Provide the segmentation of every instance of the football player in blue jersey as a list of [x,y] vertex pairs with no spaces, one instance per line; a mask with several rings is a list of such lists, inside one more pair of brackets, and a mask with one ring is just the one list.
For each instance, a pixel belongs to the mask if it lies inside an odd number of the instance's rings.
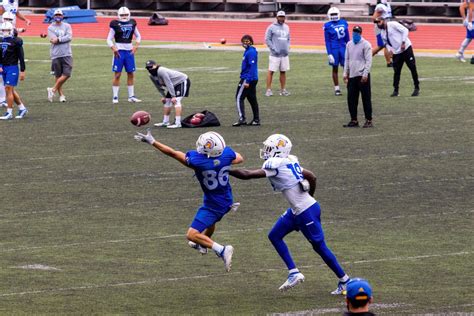
[[[474,4],[470,0],[466,0],[460,4],[459,11],[462,18],[463,25],[466,29],[466,36],[461,45],[458,51],[455,56],[458,60],[462,62],[466,62],[464,55],[464,52],[474,37],[473,20],[473,12]],[[473,63],[474,55],[470,62]]]
[[[141,36],[138,30],[136,21],[131,18],[130,10],[126,7],[121,7],[118,11],[118,19],[110,22],[110,28],[107,40],[107,44],[112,50],[114,55],[112,72],[114,72],[113,85],[113,98],[112,102],[115,104],[119,102],[119,97],[120,79],[124,66],[127,73],[128,97],[128,102],[134,103],[141,102],[141,100],[135,97],[134,88],[134,73],[136,69],[135,64],[135,54],[141,41]],[[135,47],[132,42],[133,36],[135,36]]]
[[350,39],[348,28],[348,24],[346,20],[340,18],[340,13],[339,9],[335,7],[331,7],[327,14],[329,21],[325,23],[323,27],[325,40],[325,43],[328,56],[328,62],[331,67],[332,65],[332,77],[336,96],[341,96],[342,94],[339,86],[338,75],[338,68],[340,64],[344,68],[344,60],[346,44]]
[[221,245],[210,238],[215,230],[216,225],[226,213],[237,208],[240,203],[233,203],[233,198],[231,186],[229,182],[229,171],[231,165],[240,163],[244,160],[241,155],[233,151],[230,147],[226,147],[225,142],[222,136],[215,132],[208,132],[200,135],[196,143],[196,150],[189,151],[185,154],[155,140],[150,131],[147,134],[137,133],[135,139],[141,141],[146,142],[162,152],[162,153],[175,159],[187,167],[193,169],[204,193],[203,204],[198,210],[187,232],[187,238],[191,247],[197,250],[202,254],[206,254],[208,248],[213,250],[224,262],[225,268],[227,272],[231,270],[232,257],[234,249],[231,245]]
[[260,157],[265,160],[261,169],[250,170],[246,169],[235,169],[230,171],[230,175],[244,180],[260,178],[268,178],[274,190],[282,193],[290,206],[280,218],[275,223],[268,236],[276,250],[285,263],[289,271],[287,280],[280,286],[279,290],[284,291],[289,290],[304,281],[305,277],[297,268],[286,244],[282,238],[294,231],[301,231],[305,237],[311,244],[314,249],[339,279],[338,287],[330,294],[344,294],[346,285],[350,278],[344,271],[334,255],[326,245],[320,219],[321,213],[320,205],[313,197],[316,187],[316,177],[312,172],[301,167],[297,157],[290,154],[292,143],[286,136],[279,134],[273,134],[264,141],[264,147],[260,151]]

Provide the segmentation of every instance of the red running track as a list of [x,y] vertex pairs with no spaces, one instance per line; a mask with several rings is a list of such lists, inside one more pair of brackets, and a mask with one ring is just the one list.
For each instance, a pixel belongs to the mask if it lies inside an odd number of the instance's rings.
[[[169,26],[148,26],[146,18],[138,18],[137,20],[140,32],[144,40],[152,40],[174,42],[201,42],[218,43],[221,38],[226,38],[228,43],[239,43],[243,34],[251,34],[257,44],[263,44],[265,31],[272,20],[211,20],[169,19]],[[443,49],[454,50],[458,48],[461,42],[465,37],[465,29],[460,23],[455,25],[447,24],[428,24],[418,25],[418,30],[409,34],[415,49]],[[324,22],[308,21],[288,21],[291,32],[291,44],[296,45],[324,45],[324,38],[322,28]],[[87,38],[106,39],[109,30],[108,25],[114,17],[98,17],[98,23],[78,24],[73,24],[74,38]],[[27,17],[33,21],[24,36],[38,36],[47,31],[47,24],[43,23],[43,15],[32,15]],[[364,30],[363,36],[374,44],[375,38],[372,24],[360,23]],[[356,23],[349,23],[350,30]],[[23,21],[19,21],[19,27],[23,27]]]

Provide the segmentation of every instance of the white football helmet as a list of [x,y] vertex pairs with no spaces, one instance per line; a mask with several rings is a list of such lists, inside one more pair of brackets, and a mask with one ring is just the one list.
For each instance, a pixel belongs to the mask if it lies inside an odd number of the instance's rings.
[[332,21],[339,21],[340,19],[340,12],[338,8],[336,7],[332,7],[328,10],[327,15],[329,20]]
[[130,20],[131,16],[130,10],[126,7],[120,7],[118,11],[118,17],[119,21],[124,22],[128,22]]
[[263,149],[260,149],[260,158],[266,160],[273,157],[287,158],[290,153],[292,146],[291,140],[285,136],[281,134],[273,134],[266,139],[263,143],[264,146]]
[[14,28],[12,24],[13,23],[7,22],[3,22],[0,27],[3,37],[12,37],[14,34]]
[[221,135],[216,132],[211,131],[200,135],[196,143],[196,148],[198,153],[207,155],[209,157],[216,157],[220,156],[223,152],[226,145],[224,139]]
[[15,19],[15,15],[13,13],[9,12],[4,12],[2,16],[2,22],[8,22],[13,23],[14,19]]

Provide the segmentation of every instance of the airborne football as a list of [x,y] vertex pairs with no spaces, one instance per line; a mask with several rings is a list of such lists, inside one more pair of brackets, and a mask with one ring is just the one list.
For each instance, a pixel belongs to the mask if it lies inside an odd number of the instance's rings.
[[151,115],[148,112],[144,111],[138,111],[134,113],[133,114],[130,119],[130,122],[134,125],[138,127],[145,125],[149,123],[151,119]]

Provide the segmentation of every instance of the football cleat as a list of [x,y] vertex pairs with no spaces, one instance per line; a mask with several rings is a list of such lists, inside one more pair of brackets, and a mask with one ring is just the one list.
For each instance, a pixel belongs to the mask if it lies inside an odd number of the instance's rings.
[[363,126],[363,128],[372,128],[373,126],[372,120],[366,120]]
[[0,107],[7,107],[8,106],[6,102],[7,101],[3,101],[1,102],[0,103]]
[[253,126],[259,126],[261,125],[260,120],[254,120],[256,119],[252,120],[249,124],[248,122],[248,125]]
[[244,120],[240,120],[232,124],[232,126],[237,127],[242,126],[246,126],[247,124],[248,123]]
[[268,97],[273,96],[273,93],[271,89],[267,89],[265,95],[266,96]]
[[182,127],[181,123],[177,124],[176,123],[171,125],[165,126],[169,129],[173,129],[180,128]]
[[28,111],[25,107],[23,110],[19,110],[17,116],[14,118],[19,119],[25,118],[24,117],[28,112]]
[[289,274],[288,278],[279,288],[280,291],[286,291],[294,287],[303,282],[305,278],[303,274],[299,272],[295,272],[290,274]]
[[290,96],[291,94],[290,92],[285,89],[284,89],[280,91],[279,95],[282,96]]
[[342,92],[339,90],[335,90],[335,96],[342,96]]
[[466,62],[466,61],[463,54],[459,52],[457,54],[456,52],[455,58],[462,62]]
[[231,269],[232,263],[232,258],[234,249],[233,246],[229,245],[225,246],[224,245],[224,249],[219,256],[223,259],[225,268],[225,269],[228,273]]
[[53,90],[54,89],[49,87],[47,88],[48,98],[49,102],[53,102],[54,94],[55,94]]
[[118,97],[113,97],[112,103],[114,104],[118,104],[119,102],[119,101]]
[[153,125],[156,127],[166,127],[170,125],[170,123],[168,122],[160,122],[162,123],[157,123]]
[[394,90],[390,96],[391,97],[398,97],[399,95],[399,91],[398,90]]
[[208,253],[208,249],[203,247],[202,246],[191,241],[189,241],[188,244],[190,247],[196,250],[198,250],[201,255],[204,255]]
[[0,120],[9,120],[13,119],[13,117],[12,113],[8,112],[5,112],[0,118]]
[[358,121],[354,121],[352,120],[348,123],[343,125],[343,127],[350,128],[354,128],[359,127],[359,125]]
[[132,96],[128,98],[128,102],[133,103],[139,103],[143,101],[139,99],[134,96]]
[[351,280],[349,279],[345,282],[338,282],[338,286],[335,290],[330,293],[333,295],[346,295],[347,291],[346,290],[347,283]]
[[412,94],[411,95],[412,97],[419,96],[419,93],[420,89],[419,88],[415,88]]
[[65,96],[63,95],[62,94],[59,98],[59,101],[63,103],[67,101]]

